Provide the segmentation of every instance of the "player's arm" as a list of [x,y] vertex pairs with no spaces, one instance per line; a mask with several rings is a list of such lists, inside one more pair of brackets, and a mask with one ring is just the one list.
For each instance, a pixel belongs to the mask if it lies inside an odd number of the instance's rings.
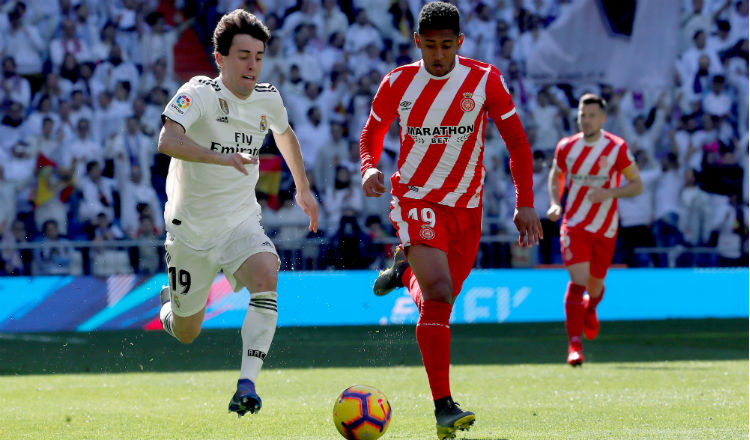
[[561,217],[562,213],[561,199],[565,186],[565,174],[557,165],[556,160],[548,174],[548,190],[550,201],[550,207],[548,208],[547,215],[548,219],[552,221],[556,221]]
[[610,188],[597,188],[590,191],[588,198],[594,203],[599,203],[611,198],[635,197],[643,192],[643,184],[638,166],[634,163],[622,170],[622,172],[628,183],[620,187]]
[[316,200],[312,193],[305,169],[298,138],[289,125],[285,132],[280,134],[272,131],[276,144],[291,172],[295,183],[296,191],[295,199],[297,203],[310,220],[308,230],[317,232],[318,228],[318,208]]
[[513,220],[519,232],[518,244],[524,247],[538,244],[543,235],[541,223],[534,208],[533,181],[533,158],[528,140],[511,98],[501,78],[500,72],[493,67],[489,75],[487,83],[487,107],[489,115],[495,123],[507,147],[510,158],[510,169],[516,191],[516,207]]
[[384,139],[390,125],[397,115],[397,110],[398,97],[391,91],[391,73],[384,77],[374,98],[370,114],[360,137],[360,149],[362,188],[365,195],[369,197],[380,197],[386,190],[383,173],[376,167],[382,153]]
[[620,146],[614,165],[615,169],[621,170],[627,181],[624,186],[611,188],[596,188],[589,191],[588,199],[593,203],[600,203],[610,198],[629,197],[633,197],[642,193],[643,189],[643,184],[638,167],[633,156],[625,143]]
[[245,168],[245,164],[253,164],[258,163],[258,159],[238,153],[232,154],[223,154],[203,147],[186,135],[183,126],[167,117],[164,117],[164,124],[160,132],[158,143],[158,150],[159,152],[181,160],[222,165],[231,166],[246,175],[249,174]]
[[383,173],[375,167],[382,153],[384,139],[389,127],[384,122],[377,120],[371,112],[362,131],[360,139],[360,150],[362,181],[362,188],[365,195],[369,197],[380,197],[386,190]]

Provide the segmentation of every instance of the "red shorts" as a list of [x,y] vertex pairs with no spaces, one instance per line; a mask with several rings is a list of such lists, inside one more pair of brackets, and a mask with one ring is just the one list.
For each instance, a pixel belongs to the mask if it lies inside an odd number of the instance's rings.
[[561,244],[561,250],[565,266],[569,266],[574,264],[588,262],[590,263],[590,276],[597,278],[605,278],[608,269],[611,263],[615,251],[616,241],[616,235],[611,238],[606,237],[600,234],[594,234],[579,228],[567,228],[563,226],[561,230],[560,240]]
[[392,197],[390,218],[404,248],[419,244],[443,250],[447,254],[453,286],[454,297],[458,295],[464,282],[474,265],[481,235],[482,208],[457,208],[419,200]]

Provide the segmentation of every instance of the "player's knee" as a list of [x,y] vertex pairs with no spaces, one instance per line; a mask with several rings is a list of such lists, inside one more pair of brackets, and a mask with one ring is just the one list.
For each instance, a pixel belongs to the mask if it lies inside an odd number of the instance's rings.
[[438,301],[452,303],[453,299],[453,286],[450,279],[439,278],[420,285],[422,289],[423,300]]
[[276,291],[277,285],[278,273],[276,269],[272,268],[267,268],[261,270],[257,272],[253,278],[253,282],[254,286],[252,286],[252,291]]

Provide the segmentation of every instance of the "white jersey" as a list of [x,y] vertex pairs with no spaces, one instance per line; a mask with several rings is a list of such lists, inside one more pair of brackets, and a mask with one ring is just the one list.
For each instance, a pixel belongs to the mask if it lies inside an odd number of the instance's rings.
[[[256,159],[269,128],[277,133],[284,133],[289,127],[287,113],[278,90],[268,83],[257,84],[252,94],[246,99],[240,99],[227,89],[220,77],[213,79],[203,76],[196,76],[181,87],[167,105],[162,115],[182,125],[188,137],[203,147],[222,153],[243,153]],[[259,164],[246,164],[247,176],[228,166],[187,161],[171,158],[166,184],[167,201],[164,214],[167,231],[195,249],[208,249],[222,235],[252,216],[260,216],[260,208],[255,195],[255,188],[259,175]]]

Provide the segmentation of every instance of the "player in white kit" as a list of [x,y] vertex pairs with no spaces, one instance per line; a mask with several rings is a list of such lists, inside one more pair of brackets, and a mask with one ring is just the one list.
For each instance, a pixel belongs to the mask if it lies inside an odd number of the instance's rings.
[[310,219],[309,230],[317,231],[318,216],[317,205],[306,176],[298,140],[287,119],[287,113],[278,90],[270,84],[258,82],[266,44],[271,32],[255,16],[243,10],[238,9],[223,16],[215,29],[213,37],[215,59],[220,71],[219,77],[212,79],[202,76],[195,77],[181,87],[165,108],[158,147],[160,152],[172,157],[165,187],[168,198],[164,213],[167,232],[165,243],[169,285],[162,290],[160,318],[166,332],[185,344],[192,342],[200,333],[211,284],[221,269],[234,290],[246,287],[252,296],[241,330],[243,348],[240,377],[228,409],[241,416],[248,412],[255,413],[261,408],[261,400],[255,389],[255,382],[274,336],[277,319],[277,281],[279,259],[274,246],[261,227],[261,209],[255,198],[255,187],[259,177],[258,152],[269,129],[293,176],[296,188],[296,202]]

